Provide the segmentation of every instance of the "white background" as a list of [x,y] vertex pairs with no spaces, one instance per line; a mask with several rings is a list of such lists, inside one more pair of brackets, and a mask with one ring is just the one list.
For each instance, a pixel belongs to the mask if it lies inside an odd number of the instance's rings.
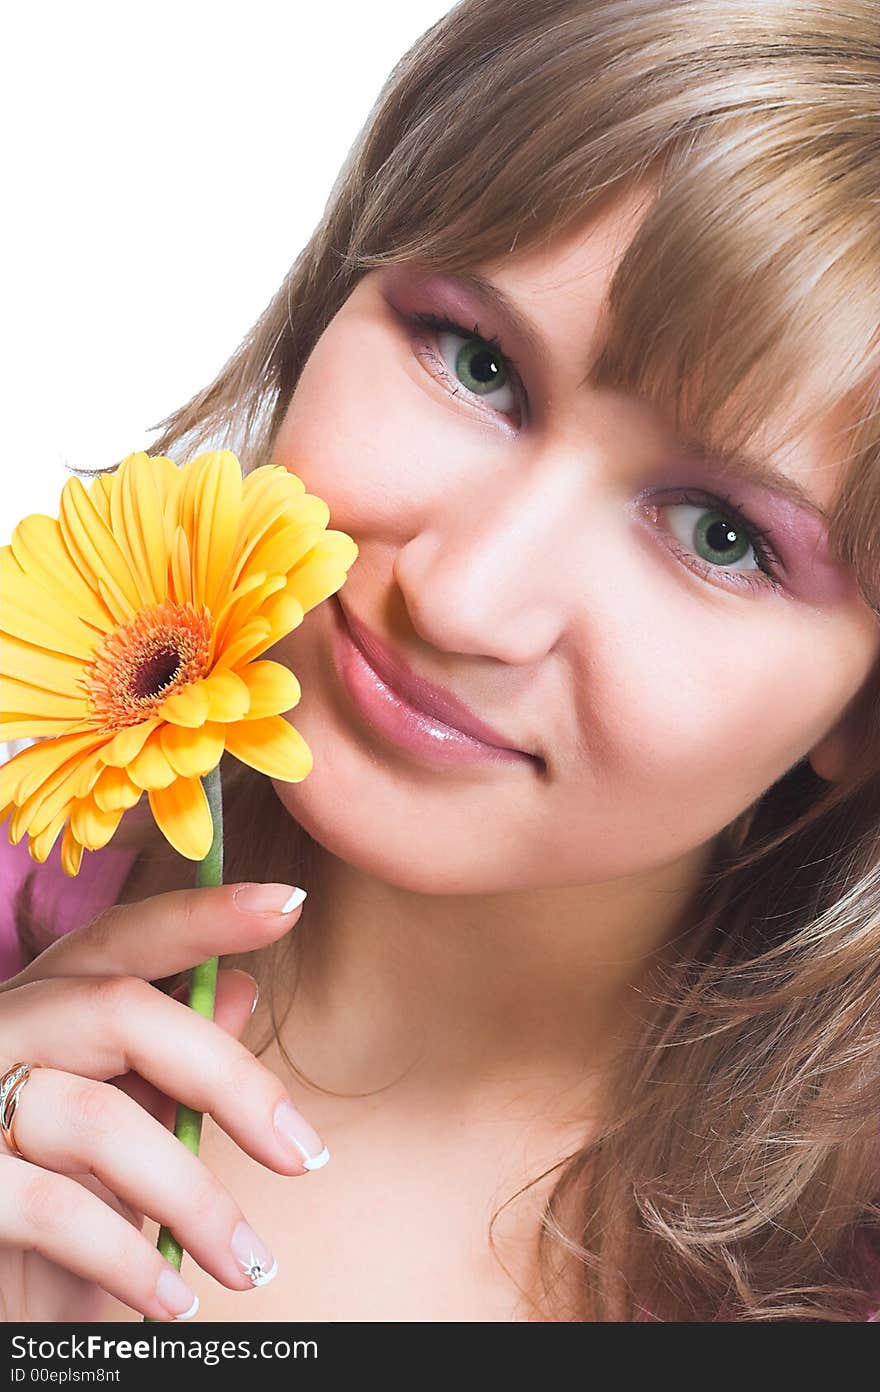
[[0,490],[0,544],[7,544],[18,519],[35,511],[57,516],[59,492],[70,475],[63,466],[102,467],[149,445],[160,420],[213,378],[267,304],[319,219],[337,172],[393,65],[418,36],[452,7],[448,0],[342,0],[315,6],[294,1],[122,0],[23,0],[4,12],[0,118],[4,135],[0,260],[2,319],[3,484]]

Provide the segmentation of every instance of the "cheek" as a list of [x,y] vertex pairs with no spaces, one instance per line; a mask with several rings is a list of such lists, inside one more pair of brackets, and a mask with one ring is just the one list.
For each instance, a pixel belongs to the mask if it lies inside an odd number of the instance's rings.
[[557,826],[572,827],[575,846],[601,805],[603,824],[611,835],[628,831],[691,846],[714,834],[801,760],[834,722],[861,675],[854,650],[847,650],[845,626],[833,629],[806,618],[799,623],[791,614],[761,617],[758,603],[738,621],[719,622],[718,612],[695,616],[696,602],[674,622],[669,610],[647,625],[643,598],[630,623],[623,622],[620,605],[628,607],[626,590],[618,588],[616,614],[605,613],[606,634],[614,633],[613,645],[595,635],[589,645],[590,663],[581,670],[577,699],[568,701],[580,739],[569,770],[561,769]]
[[350,532],[359,541],[394,524],[405,530],[409,514],[418,502],[425,479],[431,477],[425,452],[439,446],[424,425],[425,401],[402,372],[387,329],[358,318],[349,326],[340,315],[323,334],[304,368],[276,440],[271,460],[301,477],[308,490],[324,498],[331,510],[331,525]]

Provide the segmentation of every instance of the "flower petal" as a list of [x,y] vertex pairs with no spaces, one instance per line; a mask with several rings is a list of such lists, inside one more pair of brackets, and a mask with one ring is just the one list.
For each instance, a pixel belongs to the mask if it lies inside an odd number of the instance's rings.
[[152,732],[160,723],[159,717],[151,717],[144,721],[120,729],[99,753],[100,759],[106,764],[119,767],[126,767],[137,755]]
[[75,802],[71,812],[70,823],[72,834],[87,850],[98,850],[108,843],[116,829],[123,815],[123,808],[110,812],[102,812],[89,798]]
[[172,587],[175,598],[181,603],[192,603],[194,594],[191,557],[187,537],[183,528],[179,524],[175,529],[172,540],[171,554]]
[[215,631],[219,633],[227,622],[230,615],[242,599],[264,585],[268,577],[266,573],[261,571],[253,571],[228,590],[225,601],[220,609],[213,611]]
[[242,491],[241,467],[235,454],[225,448],[200,454],[190,467],[200,466],[193,534],[193,575],[198,602],[215,612],[220,607],[228,585],[232,561],[238,538]]
[[99,592],[108,610],[113,615],[117,625],[124,625],[129,623],[133,617],[134,611],[122,592],[110,578],[108,573],[97,577],[96,583]]
[[25,829],[35,836],[42,831],[60,810],[64,810],[66,818],[76,797],[76,787],[81,775],[81,763],[79,758],[71,757],[44,779],[19,806],[10,824],[10,837],[16,844]]
[[286,577],[282,575],[267,576],[262,572],[256,572],[234,590],[232,596],[216,620],[214,628],[214,651],[219,653],[240,629],[261,611],[268,598],[286,587]]
[[230,584],[235,585],[243,575],[253,553],[264,537],[280,524],[284,525],[295,516],[299,504],[305,493],[305,486],[301,480],[282,466],[260,466],[248,474],[243,481],[239,543],[233,560]]
[[247,718],[251,719],[280,714],[296,706],[301,697],[300,683],[291,670],[282,664],[271,660],[254,661],[243,668],[238,673],[250,692],[250,705]]
[[88,484],[87,491],[89,498],[98,514],[109,529],[111,525],[110,512],[110,498],[113,486],[113,480],[119,466],[114,469],[101,472]]
[[0,634],[0,671],[6,676],[46,690],[73,695],[79,694],[80,689],[76,684],[83,674],[83,662],[26,641]]
[[79,772],[73,791],[74,797],[85,798],[90,794],[97,781],[108,766],[102,763],[99,752],[95,751],[90,753],[86,758],[77,761]]
[[134,784],[144,790],[169,786],[178,777],[161,747],[161,728],[153,732],[139,753],[127,766],[127,773]]
[[295,514],[286,520],[286,525],[265,535],[254,549],[248,565],[267,573],[287,574],[316,543],[329,522],[330,509],[324,500],[314,495],[307,494],[297,504]]
[[240,672],[246,663],[259,655],[300,624],[304,615],[298,599],[288,589],[283,589],[265,601],[260,615],[248,621],[242,628],[240,634],[218,653],[215,662],[215,668],[234,666]]
[[[167,569],[164,542],[163,501],[160,491],[160,470],[154,469],[153,462],[145,452],[138,452],[127,457],[117,470],[117,486],[111,493],[111,515],[116,533],[124,543],[132,573],[137,576],[140,592],[147,603],[161,603],[167,595]],[[113,503],[118,500],[116,510]]]
[[250,704],[250,694],[247,686],[240,675],[226,668],[216,668],[211,674],[204,679],[203,685],[208,698],[208,720],[226,724],[234,722],[247,715]]
[[4,676],[0,676],[0,704],[5,708],[14,709],[19,713],[33,714],[39,717],[61,717],[71,720],[86,718],[91,708],[83,695],[55,692]]
[[11,741],[19,739],[43,738],[84,732],[92,722],[74,721],[63,718],[44,718],[20,712],[2,711],[0,715],[0,741]]
[[160,486],[163,498],[164,547],[166,556],[170,556],[174,534],[179,523],[179,499],[185,477],[185,469],[176,465],[174,461],[164,456],[153,456],[153,463],[158,466],[161,481]]
[[167,698],[158,709],[157,713],[161,720],[195,729],[205,723],[208,712],[208,698],[201,680],[184,687]]
[[120,808],[124,811],[136,805],[142,794],[143,790],[131,780],[126,770],[105,764],[91,791],[92,800],[101,811],[113,811]]
[[15,807],[9,819],[8,828],[8,837],[11,844],[17,845],[28,831],[29,819],[26,809],[27,803],[20,807]]
[[347,571],[358,555],[358,546],[346,533],[329,529],[319,539],[307,554],[288,574],[288,585],[299,600],[305,612],[338,590],[345,580]]
[[29,845],[29,852],[32,858],[40,863],[44,863],[52,849],[61,830],[68,818],[69,812],[69,807],[65,806],[47,826],[38,835],[31,837]]
[[151,810],[158,826],[171,845],[186,858],[197,861],[205,859],[213,841],[213,824],[207,797],[200,779],[178,778],[166,788],[150,790],[148,795]]
[[313,765],[312,755],[303,737],[280,715],[254,720],[247,720],[226,729],[226,749],[238,759],[265,774],[288,782],[299,782],[307,776]]
[[20,751],[0,766],[0,805],[11,800],[20,805],[43,783],[47,782],[53,774],[71,759],[81,759],[103,742],[105,736],[98,732],[90,732],[41,741]]
[[253,656],[264,650],[275,641],[270,623],[262,617],[251,620],[243,626],[236,638],[216,657],[215,670],[239,667]]
[[66,875],[72,878],[78,874],[82,862],[83,846],[77,841],[69,823],[62,838],[61,857],[62,867]]
[[26,576],[15,559],[10,546],[3,546],[0,550],[0,592],[4,595],[0,623],[4,632],[18,638],[85,661],[90,659],[100,638],[96,631],[81,622],[77,616],[65,607],[47,602],[46,593]]
[[271,636],[269,641],[263,647],[267,647],[299,626],[304,618],[304,610],[298,596],[289,585],[286,589],[271,597],[264,605],[261,616],[269,623]]
[[[129,618],[140,605],[141,597],[137,579],[131,572],[126,555],[114,533],[101,516],[79,479],[74,477],[66,481],[61,494],[59,522],[66,547],[87,583],[95,587],[99,576],[107,575],[125,600]],[[111,517],[117,482],[114,475],[111,487]]]
[[115,622],[94,587],[85,581],[66,549],[58,520],[41,514],[31,514],[19,522],[12,534],[11,550],[25,574],[49,593],[57,604],[76,613],[79,618],[102,633],[110,632]]
[[216,767],[220,760],[224,750],[225,727],[220,724],[207,722],[198,729],[189,729],[178,725],[166,724],[161,727],[159,735],[163,753],[176,774],[187,778],[204,776]]

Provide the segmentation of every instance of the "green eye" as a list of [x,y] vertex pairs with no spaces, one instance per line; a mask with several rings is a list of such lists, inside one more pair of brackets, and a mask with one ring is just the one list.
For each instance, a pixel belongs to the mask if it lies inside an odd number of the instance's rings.
[[[456,393],[459,385],[472,395],[484,399],[487,405],[505,414],[513,413],[517,410],[518,399],[513,380],[513,375],[504,356],[494,345],[479,337],[446,329],[437,329],[436,334],[437,345],[444,374]],[[500,399],[495,399],[495,394],[500,394]]]
[[431,374],[440,380],[451,395],[464,399],[465,394],[480,399],[487,407],[504,415],[519,415],[526,398],[524,389],[515,365],[502,350],[497,338],[488,339],[481,335],[477,324],[469,329],[447,317],[430,312],[419,312],[412,316],[414,322],[430,332],[432,343],[425,342],[426,352],[418,355],[432,364]]
[[694,527],[693,533],[696,545],[709,553],[704,558],[715,564],[729,564],[737,562],[745,556],[751,548],[751,542],[747,530],[739,523],[731,520],[729,515],[716,510],[701,508],[702,516]]
[[506,385],[509,376],[503,359],[491,345],[477,340],[469,340],[462,345],[455,358],[455,372],[467,389],[479,395],[483,395]]
[[[654,514],[671,513],[667,530],[670,546],[691,568],[708,577],[722,577],[729,584],[783,588],[780,577],[783,567],[773,543],[770,530],[758,526],[729,500],[696,490],[677,490],[674,498],[655,502],[651,510]],[[739,566],[751,551],[756,565],[746,567]]]

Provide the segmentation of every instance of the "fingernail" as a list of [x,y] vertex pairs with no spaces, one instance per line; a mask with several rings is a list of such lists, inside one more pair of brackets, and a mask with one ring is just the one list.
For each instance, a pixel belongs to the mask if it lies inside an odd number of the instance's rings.
[[253,994],[252,1004],[250,1010],[250,1015],[252,1016],[258,1004],[260,993],[259,985],[255,978],[249,973],[242,970],[238,970],[238,974],[244,977],[250,984]]
[[159,1275],[156,1288],[157,1297],[165,1310],[177,1319],[189,1319],[195,1316],[199,1307],[199,1300],[179,1274],[172,1267],[166,1267]]
[[330,1160],[329,1152],[316,1132],[296,1109],[290,1101],[283,1100],[275,1107],[274,1122],[276,1130],[283,1141],[294,1148],[296,1156],[307,1169],[314,1170],[322,1167]]
[[235,1228],[231,1243],[232,1252],[241,1269],[249,1278],[254,1286],[260,1286],[269,1283],[277,1274],[278,1266],[269,1249],[247,1222],[240,1221]]
[[254,883],[238,887],[233,894],[233,899],[237,906],[247,912],[267,912],[286,914],[299,906],[306,899],[307,892],[303,889],[277,883],[267,884]]

